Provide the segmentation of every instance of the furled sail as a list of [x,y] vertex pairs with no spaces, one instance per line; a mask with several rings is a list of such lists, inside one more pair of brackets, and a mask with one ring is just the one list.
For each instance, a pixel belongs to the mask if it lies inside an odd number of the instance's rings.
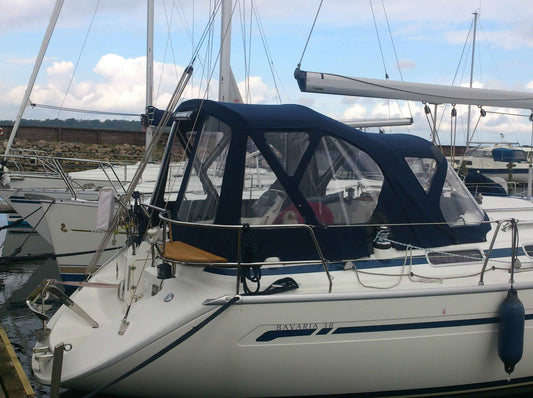
[[303,71],[297,68],[294,75],[302,92],[308,92],[334,94],[352,96],[417,101],[433,104],[441,104],[445,103],[525,109],[533,110],[533,92],[526,92],[475,88],[419,83],[403,82],[386,80],[350,77],[333,74]]

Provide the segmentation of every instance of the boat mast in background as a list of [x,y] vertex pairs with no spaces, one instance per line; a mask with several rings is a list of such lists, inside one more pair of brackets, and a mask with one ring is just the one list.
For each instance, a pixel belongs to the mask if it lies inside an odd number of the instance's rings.
[[221,102],[229,102],[230,98],[229,92],[230,70],[231,35],[231,21],[232,5],[231,0],[222,0],[221,19],[221,34],[220,38],[221,42],[220,53],[220,65],[219,88],[219,95],[218,100]]
[[239,90],[234,76],[231,67],[230,55],[231,51],[231,29],[233,9],[233,4],[232,0],[222,0],[221,16],[220,57],[219,93],[218,101],[223,102],[243,103],[242,97]]
[[7,161],[7,156],[10,151],[24,112],[27,105],[38,73],[48,46],[50,40],[57,21],[63,5],[64,0],[56,0],[56,3],[50,19],[49,24],[44,37],[31,75],[22,101],[18,113],[5,150],[2,166],[4,166]]
[[[154,0],[147,0],[147,29],[146,72],[146,113],[148,113],[153,104],[153,52],[154,30]],[[146,130],[145,143],[145,147],[149,148],[153,136],[154,126],[149,122]]]

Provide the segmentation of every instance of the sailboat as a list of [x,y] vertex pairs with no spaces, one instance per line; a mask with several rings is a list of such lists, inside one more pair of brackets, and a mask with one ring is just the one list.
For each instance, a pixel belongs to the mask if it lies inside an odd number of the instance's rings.
[[[170,111],[173,123],[157,184],[145,216],[138,224],[138,240],[123,249],[101,267],[69,297],[63,296],[52,281],[45,281],[27,298],[28,307],[45,323],[33,350],[32,370],[41,383],[99,393],[153,397],[229,396],[233,397],[339,395],[428,395],[508,388],[533,384],[532,306],[533,300],[533,203],[510,197],[485,197],[481,206],[471,195],[441,152],[430,142],[412,135],[365,133],[300,105],[254,105],[198,99],[184,102]],[[174,140],[186,148],[188,158],[183,175],[171,171]],[[64,304],[51,317],[44,311],[46,298],[55,294]],[[178,193],[168,196],[167,186],[180,186]]]
[[[55,347],[64,343],[62,386],[136,396],[283,396],[434,392],[506,387],[533,381],[533,356],[530,306],[533,299],[533,273],[529,272],[533,230],[523,214],[532,214],[533,204],[513,198],[500,198],[507,206],[506,214],[481,209],[439,151],[430,143],[416,136],[362,133],[307,108],[293,105],[250,105],[191,100],[177,107],[172,135],[179,140],[195,137],[187,168],[176,200],[166,201],[159,191],[150,207],[160,213],[141,245],[129,247],[95,273],[70,299],[75,305],[64,305],[47,321],[45,338],[36,343],[31,366],[39,382],[51,383]],[[248,155],[258,151],[257,160],[266,175],[275,175],[275,182],[256,199],[246,169]],[[523,326],[499,325],[508,295],[516,298],[517,291],[527,311],[518,316]],[[44,285],[27,300],[37,314],[46,319],[35,303],[47,290]],[[509,355],[508,339],[520,347],[520,357]],[[172,178],[163,168],[161,179]],[[498,336],[504,339],[498,352]],[[512,336],[502,335],[508,327]],[[157,376],[157,383],[145,383]],[[520,213],[520,223],[512,217]]]
[[503,180],[505,182],[527,183],[529,178],[529,171],[531,163],[528,159],[527,152],[517,143],[503,142],[484,142],[478,143],[472,142],[467,152],[462,157],[455,157],[453,162],[458,170],[463,163],[469,172],[480,173],[490,178]]

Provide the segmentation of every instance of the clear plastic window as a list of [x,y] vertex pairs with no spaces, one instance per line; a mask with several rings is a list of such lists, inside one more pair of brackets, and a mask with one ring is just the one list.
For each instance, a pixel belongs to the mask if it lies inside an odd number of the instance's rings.
[[305,196],[319,222],[323,224],[354,224],[368,222],[377,205],[377,200],[383,184],[383,174],[375,162],[366,153],[344,141],[327,136],[322,138],[308,166],[299,186],[300,190]]
[[[246,165],[244,173],[244,186],[242,194],[241,222],[252,224],[280,224],[281,217],[280,211],[292,203],[289,198],[283,187],[279,182],[263,155],[257,148],[253,141],[249,137],[246,149]],[[286,137],[287,133],[279,133],[277,145],[269,144],[270,148],[279,160],[283,159],[287,159],[287,141]],[[289,163],[285,162],[282,166],[287,167]]]
[[211,117],[204,124],[199,143],[194,159],[191,173],[187,183],[184,200],[179,211],[179,219],[192,222],[213,222],[216,212],[223,178],[230,139],[230,128],[225,124],[216,119]]
[[435,174],[437,164],[435,159],[430,158],[426,158],[406,157],[405,159],[420,184],[427,193],[429,192],[433,178]]
[[[257,148],[254,142],[249,138],[247,144],[243,194],[242,198],[241,221],[251,224],[267,224],[298,223],[299,214],[281,183],[277,179],[263,155]],[[268,146],[288,175],[293,175],[297,168],[302,156],[309,144],[309,137],[307,133],[270,132],[265,134]]]
[[265,134],[265,138],[269,146],[288,175],[292,176],[300,162],[302,157],[309,145],[309,134],[302,132],[303,133],[269,132]]
[[456,226],[470,224],[480,224],[484,218],[484,212],[478,205],[475,200],[450,165],[448,165],[447,173],[440,200],[440,209],[447,223],[451,226]]
[[248,138],[246,154],[244,179],[243,196],[243,200],[250,199],[256,199],[270,187],[276,181],[276,176],[260,152],[251,138]]

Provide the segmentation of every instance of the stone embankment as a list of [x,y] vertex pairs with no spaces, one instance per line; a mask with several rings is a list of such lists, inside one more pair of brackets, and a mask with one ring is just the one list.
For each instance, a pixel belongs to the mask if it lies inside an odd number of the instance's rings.
[[[74,142],[54,142],[42,140],[36,141],[29,141],[16,139],[11,152],[14,156],[8,163],[8,168],[10,168],[9,163],[17,162],[17,165],[11,165],[17,168],[22,167],[27,170],[38,170],[41,166],[37,156],[43,156],[74,159],[89,159],[116,164],[135,163],[143,158],[145,150],[145,146],[133,145],[128,143],[120,144],[89,144]],[[95,167],[94,163],[89,163],[81,161],[69,160],[61,160],[61,164],[66,172],[81,170]],[[156,149],[152,159],[155,161],[161,159],[164,148],[161,144]],[[4,143],[5,148],[7,144],[7,139]]]

